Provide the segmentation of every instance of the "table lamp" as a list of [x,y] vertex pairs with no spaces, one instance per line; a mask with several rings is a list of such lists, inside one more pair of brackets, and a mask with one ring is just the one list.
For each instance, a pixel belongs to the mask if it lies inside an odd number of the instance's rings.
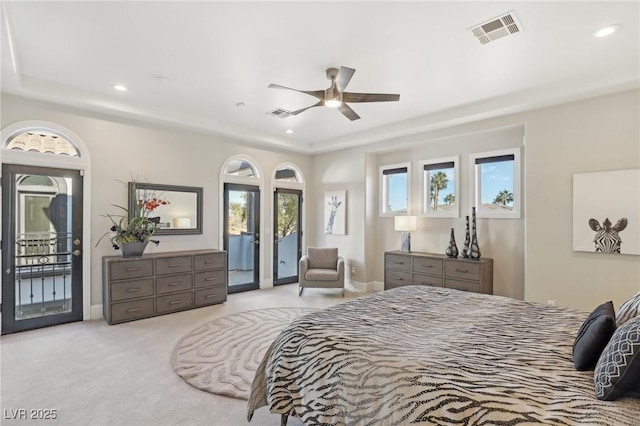
[[413,231],[417,229],[417,216],[395,216],[395,222],[394,227],[395,231],[401,231],[401,251],[411,252],[410,241],[410,232],[408,231]]

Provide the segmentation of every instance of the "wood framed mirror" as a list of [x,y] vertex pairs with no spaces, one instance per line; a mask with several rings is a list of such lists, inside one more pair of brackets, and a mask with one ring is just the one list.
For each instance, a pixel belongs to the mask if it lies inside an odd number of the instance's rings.
[[142,200],[149,200],[155,197],[169,202],[161,205],[154,209],[150,216],[159,218],[155,235],[169,235],[202,234],[203,204],[202,205],[203,188],[149,183],[128,182],[128,202],[129,218],[139,214],[138,203]]

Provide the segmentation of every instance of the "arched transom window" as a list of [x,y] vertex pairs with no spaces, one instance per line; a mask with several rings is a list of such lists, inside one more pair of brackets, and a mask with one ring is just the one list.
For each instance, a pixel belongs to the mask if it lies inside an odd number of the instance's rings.
[[35,152],[73,157],[79,157],[78,151],[71,142],[60,136],[52,133],[41,131],[35,132],[27,132],[18,134],[8,139],[4,148],[6,150],[16,150],[30,152]]

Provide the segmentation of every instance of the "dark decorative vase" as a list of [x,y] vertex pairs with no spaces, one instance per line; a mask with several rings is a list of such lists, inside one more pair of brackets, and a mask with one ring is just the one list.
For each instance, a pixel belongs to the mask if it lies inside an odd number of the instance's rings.
[[122,256],[126,258],[131,257],[138,257],[142,255],[149,241],[145,241],[143,242],[120,243],[120,248],[122,252]]
[[448,257],[457,258],[459,253],[455,240],[454,232],[454,228],[451,228],[451,233],[449,245],[446,250],[445,253]]
[[477,238],[476,215],[476,210],[474,206],[472,209],[472,229],[471,242],[467,251],[467,257],[471,259],[476,259],[474,260],[480,259],[481,255],[479,247]]
[[465,239],[463,249],[461,253],[464,258],[468,258],[469,256],[468,252],[470,244],[470,235],[469,220],[469,216],[466,216],[465,235]]

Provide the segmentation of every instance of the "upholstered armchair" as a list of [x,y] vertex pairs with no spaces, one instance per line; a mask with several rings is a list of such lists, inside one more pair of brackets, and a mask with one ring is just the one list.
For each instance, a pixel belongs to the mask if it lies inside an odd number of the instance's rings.
[[307,251],[307,255],[302,256],[299,262],[299,295],[300,297],[304,288],[341,288],[343,298],[344,296],[344,259],[338,255],[338,248],[319,248],[309,247]]

